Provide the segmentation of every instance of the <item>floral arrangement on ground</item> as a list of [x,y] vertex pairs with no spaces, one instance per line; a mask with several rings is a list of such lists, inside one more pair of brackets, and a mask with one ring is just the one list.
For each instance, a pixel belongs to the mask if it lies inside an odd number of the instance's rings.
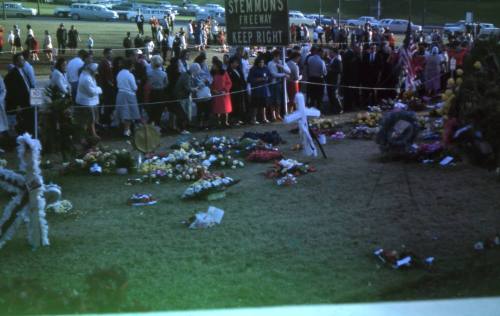
[[206,174],[203,178],[190,185],[184,192],[182,195],[182,199],[204,199],[206,198],[210,200],[214,197],[214,199],[224,197],[224,195],[219,196],[218,194],[223,194],[225,190],[229,187],[234,185],[240,182],[239,180],[235,180],[222,174]]
[[290,159],[283,159],[275,163],[273,167],[268,170],[265,174],[266,177],[271,179],[278,178],[284,178],[288,173],[296,177],[302,175],[317,171],[313,166],[311,166],[307,163],[302,163],[296,160]]
[[66,174],[112,174],[118,169],[126,169],[130,172],[134,171],[135,164],[135,160],[129,150],[123,149],[108,150],[103,148],[98,148],[87,152],[87,153],[82,156],[70,162],[63,163],[61,173]]

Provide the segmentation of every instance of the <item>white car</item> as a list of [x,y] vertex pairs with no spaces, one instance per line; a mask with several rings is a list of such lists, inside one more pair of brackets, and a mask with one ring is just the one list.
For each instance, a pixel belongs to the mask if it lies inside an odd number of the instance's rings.
[[179,15],[188,16],[195,16],[199,13],[205,12],[205,9],[196,4],[188,4],[184,7],[181,7],[179,11]]
[[443,32],[446,34],[457,33],[461,33],[465,32],[465,23],[460,21],[459,22],[453,23],[447,23],[444,25]]
[[[384,27],[388,28],[391,32],[396,33],[404,33],[407,31],[408,25],[408,20],[396,19],[395,19],[390,22],[383,25],[381,24],[382,27]],[[411,30],[414,32],[418,32],[422,31],[422,26],[411,23]]]
[[169,16],[171,13],[171,11],[166,9],[158,8],[154,9],[152,8],[142,8],[136,11],[130,11],[127,15],[127,20],[128,20],[135,23],[136,16],[141,13],[144,17],[145,22],[147,22],[152,18],[154,17],[158,19],[162,19],[165,16]]
[[479,35],[495,35],[500,34],[500,28],[497,27],[496,28],[494,24],[490,23],[479,23],[480,27]]
[[393,19],[383,19],[379,21],[379,26],[383,28],[388,27],[391,22],[395,20]]
[[206,4],[204,7],[207,12],[218,12],[222,13],[223,11],[225,14],[225,8],[217,4]]
[[74,20],[86,19],[91,20],[101,20],[110,21],[117,20],[120,18],[116,12],[109,9],[105,5],[95,4],[75,3],[70,6],[70,17]]
[[368,22],[371,26],[376,27],[380,26],[379,25],[379,21],[373,17],[367,16],[363,16],[357,19],[350,19],[346,21],[346,24],[350,26],[363,26],[367,24]]
[[35,16],[37,15],[37,10],[32,8],[27,8],[22,5],[24,4],[18,3],[10,2],[7,2],[3,3],[3,8],[0,4],[0,10],[5,9],[5,12],[6,16],[11,17],[22,17],[20,18]]
[[307,26],[314,26],[316,22],[314,19],[311,19],[304,16],[305,15],[300,12],[296,11],[290,11],[289,14],[289,24],[301,25],[303,24]]

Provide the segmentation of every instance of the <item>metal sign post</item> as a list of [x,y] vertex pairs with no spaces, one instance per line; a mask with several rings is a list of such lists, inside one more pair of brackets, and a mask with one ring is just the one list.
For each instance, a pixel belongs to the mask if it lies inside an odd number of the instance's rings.
[[[284,103],[284,107],[285,115],[288,114],[288,104],[287,85],[287,81],[285,76],[283,79],[283,87],[284,91],[283,95]],[[285,46],[283,46],[282,51],[283,66],[285,65],[286,61],[286,51],[287,47]]]
[[230,45],[237,46],[287,46],[289,43],[290,32],[289,27],[289,17],[288,4],[287,0],[261,1],[263,0],[248,0],[244,1],[236,0],[225,0],[227,37],[227,41]]

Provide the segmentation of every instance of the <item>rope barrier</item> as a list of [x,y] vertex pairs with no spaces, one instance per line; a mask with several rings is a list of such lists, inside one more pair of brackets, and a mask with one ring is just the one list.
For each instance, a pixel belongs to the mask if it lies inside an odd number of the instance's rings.
[[[149,102],[137,103],[136,106],[141,107],[151,105],[156,105],[176,103],[189,99],[196,103],[197,100],[205,100],[214,98],[226,95],[234,95],[238,94],[247,93],[248,89],[239,90],[231,92],[221,95],[213,95],[208,98],[204,97],[196,98],[190,97],[190,98],[171,100],[166,100],[155,102]],[[394,88],[372,87],[361,86],[339,85],[324,83],[318,83],[306,81],[299,81],[299,83],[309,85],[319,85],[327,87],[335,87],[340,88],[362,90],[395,91],[399,91],[401,88]],[[97,105],[93,106],[79,105],[74,105],[73,108],[102,108],[125,107],[130,105],[122,105],[118,104],[114,105],[107,104],[109,105]],[[37,107],[41,107],[38,105],[34,105],[36,106],[24,107],[13,110],[6,111],[7,114],[16,113]],[[269,83],[259,86],[249,88],[250,91],[265,87],[276,85],[281,85],[283,81],[279,81],[274,83]],[[422,85],[435,79],[440,78],[446,75],[446,72],[437,76],[422,82],[421,83]]]

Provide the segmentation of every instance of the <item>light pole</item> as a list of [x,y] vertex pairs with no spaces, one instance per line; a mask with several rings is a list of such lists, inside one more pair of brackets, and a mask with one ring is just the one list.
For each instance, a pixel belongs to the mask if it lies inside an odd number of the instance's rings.
[[320,0],[319,5],[319,24],[321,24],[322,7],[322,0]]
[[5,6],[5,2],[6,1],[2,0],[2,12],[3,20],[6,20],[6,15]]
[[337,22],[339,26],[341,22],[340,23],[341,15],[341,0],[338,0],[338,6],[337,11],[338,17],[338,21]]
[[423,0],[423,9],[422,13],[423,11],[422,18],[422,28],[426,27],[425,26],[425,22],[426,8],[426,0]]
[[378,0],[377,3],[377,19],[380,20],[381,16],[381,0]]
[[37,0],[37,15],[40,16],[40,0]]

